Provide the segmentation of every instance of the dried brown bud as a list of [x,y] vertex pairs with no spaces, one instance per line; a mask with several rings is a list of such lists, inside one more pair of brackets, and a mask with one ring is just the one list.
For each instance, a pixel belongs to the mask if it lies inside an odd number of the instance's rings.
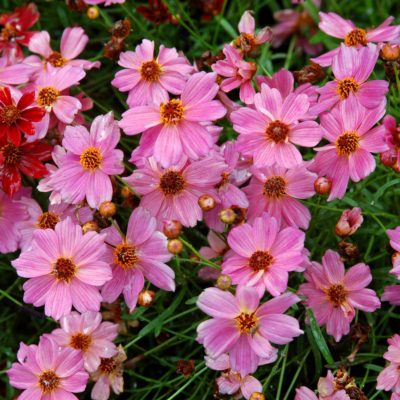
[[387,43],[381,48],[380,53],[380,58],[386,61],[395,61],[399,59],[400,57],[400,46],[395,44],[391,44]]
[[192,374],[195,369],[195,365],[194,360],[178,360],[176,363],[176,371],[178,374],[182,374],[185,378],[187,378]]
[[217,277],[216,284],[217,287],[222,290],[226,290],[230,288],[232,283],[232,280],[230,276],[228,275],[222,274]]
[[151,290],[143,290],[139,293],[138,300],[138,304],[143,307],[149,307],[154,303],[155,297],[155,292]]
[[96,221],[87,221],[82,227],[83,234],[91,231],[100,232],[100,228]]
[[114,38],[124,39],[127,38],[131,29],[131,24],[128,18],[125,19],[116,21],[111,29],[111,33]]
[[183,245],[181,241],[178,239],[172,239],[168,241],[168,245],[167,247],[169,252],[175,255],[181,253],[183,249]]
[[99,212],[102,217],[109,218],[115,215],[117,210],[116,204],[110,201],[106,201],[101,203],[99,208]]
[[66,0],[66,4],[67,6],[70,10],[83,13],[87,11],[88,5],[83,1],[85,0]]
[[179,221],[175,220],[166,220],[165,222],[164,220],[163,232],[168,239],[174,239],[178,237],[182,232],[182,225]]
[[314,188],[317,193],[322,195],[329,194],[331,190],[332,186],[332,182],[329,178],[323,177],[319,177],[315,180],[314,184]]
[[236,218],[236,213],[230,208],[225,208],[219,212],[219,217],[222,222],[226,224],[232,224],[235,222]]
[[111,40],[107,42],[104,46],[104,57],[115,60],[118,60],[120,53],[125,50],[125,45],[123,40],[119,39],[112,38]]
[[216,204],[215,200],[212,196],[205,194],[201,196],[200,196],[198,200],[198,204],[203,211],[209,211],[215,208]]
[[357,245],[343,240],[338,243],[338,246],[339,254],[343,257],[350,260],[355,260],[359,258],[360,254],[359,250]]
[[311,64],[304,67],[300,70],[298,71],[294,71],[293,73],[295,80],[298,84],[311,83],[317,83],[321,81],[322,81],[325,76],[325,71],[320,65],[313,63],[311,63]]
[[265,396],[262,393],[258,392],[253,392],[250,397],[250,400],[265,400]]
[[86,13],[89,19],[97,19],[99,16],[100,15],[98,7],[94,6],[88,8]]

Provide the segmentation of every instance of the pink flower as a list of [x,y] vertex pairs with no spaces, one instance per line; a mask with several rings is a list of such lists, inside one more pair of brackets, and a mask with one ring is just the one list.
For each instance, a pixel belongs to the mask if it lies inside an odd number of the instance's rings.
[[125,0],[83,0],[86,4],[93,5],[103,4],[107,7],[112,5],[115,4],[121,4],[125,2]]
[[295,168],[287,169],[276,166],[254,170],[252,178],[249,185],[243,189],[249,199],[248,220],[252,221],[266,211],[280,223],[284,226],[292,226],[307,229],[311,218],[311,214],[307,208],[296,199],[306,199],[312,197],[315,193],[314,186],[314,182],[317,176],[307,170],[305,164]]
[[240,35],[239,41],[241,42],[241,48],[246,52],[254,50],[263,43],[271,41],[272,37],[272,32],[270,28],[266,27],[261,30],[255,35],[255,20],[251,12],[253,11],[247,10],[242,15],[238,25],[238,28]]
[[[375,42],[373,43],[392,41],[400,36],[400,26],[389,26],[394,19],[394,17],[390,16],[380,25],[374,29],[366,30],[356,27],[354,23],[350,20],[346,20],[337,14],[330,12],[329,13],[319,12],[320,19],[319,28],[325,33],[336,38],[343,39],[346,46],[358,48],[369,45],[367,43]],[[318,57],[310,60],[324,67],[331,65],[333,57],[339,52],[339,47]]]
[[332,187],[328,200],[342,198],[346,191],[350,177],[355,183],[365,178],[375,170],[375,160],[371,153],[377,153],[386,150],[387,146],[384,139],[385,131],[384,126],[373,127],[382,117],[385,112],[384,103],[377,109],[366,110],[358,104],[353,96],[348,101],[340,103],[339,107],[321,116],[321,126],[324,137],[330,144],[315,149],[318,153],[315,158],[315,162],[311,168],[320,176],[326,176],[332,180]]
[[395,305],[400,305],[400,285],[389,285],[384,288],[384,292],[381,297],[381,300],[390,302],[390,304]]
[[301,230],[291,227],[281,229],[276,219],[265,213],[260,217],[255,218],[252,224],[245,223],[234,228],[230,231],[227,239],[232,252],[224,261],[222,265],[222,273],[231,276],[232,283],[255,288],[261,298],[266,289],[273,296],[281,295],[287,288],[289,272],[299,270],[304,259],[303,255],[305,235]]
[[111,245],[110,250],[110,257],[113,263],[113,278],[103,286],[102,291],[103,298],[106,302],[111,303],[115,301],[122,292],[131,313],[135,309],[138,296],[144,285],[144,277],[156,286],[164,290],[171,291],[175,291],[174,271],[165,264],[171,259],[171,255],[167,249],[167,238],[160,232],[156,231],[156,227],[157,223],[147,210],[140,207],[134,210],[129,219],[126,237],[122,237],[115,227],[110,227],[103,231],[107,234],[106,242]]
[[366,264],[360,263],[355,265],[346,272],[343,263],[340,258],[339,254],[331,250],[327,250],[322,259],[322,265],[318,263],[314,262],[309,265],[305,273],[307,282],[300,286],[299,293],[306,297],[306,305],[312,309],[319,325],[326,325],[326,330],[328,334],[333,336],[338,343],[343,335],[349,334],[350,325],[355,315],[355,309],[359,309],[367,312],[372,312],[380,307],[380,302],[374,291],[365,287],[373,280],[369,268]]
[[0,86],[18,85],[25,83],[29,81],[34,71],[33,67],[23,63],[14,64],[10,65],[9,66],[7,57],[0,57]]
[[82,53],[89,40],[89,38],[81,27],[74,27],[64,29],[61,39],[60,51],[53,51],[50,44],[50,34],[46,31],[42,31],[34,34],[29,43],[29,50],[34,53],[36,53],[43,57],[43,60],[34,55],[27,57],[24,62],[35,67],[38,74],[46,70],[46,66],[49,64],[55,68],[59,68],[68,65],[82,68],[86,70],[100,67],[100,61],[93,62],[83,59],[76,59],[77,56]]
[[80,393],[84,391],[89,377],[83,368],[83,361],[79,351],[68,348],[60,349],[56,343],[46,336],[42,336],[38,345],[27,345],[21,343],[17,356],[19,363],[13,363],[11,368],[7,372],[11,385],[16,388],[24,390],[18,398],[21,400],[42,400],[46,399],[63,400],[79,400],[73,393]]
[[389,365],[380,372],[377,379],[377,389],[387,391],[391,390],[396,393],[400,395],[400,336],[397,334],[388,339],[389,346],[387,351],[383,357],[390,362]]
[[337,223],[335,227],[335,232],[338,236],[342,236],[344,237],[352,235],[356,232],[363,222],[362,210],[357,207],[352,209],[348,209],[344,210]]
[[399,171],[400,151],[400,129],[396,122],[395,118],[391,115],[386,115],[382,121],[382,125],[386,128],[385,139],[389,149],[380,155],[388,159],[389,159],[389,163],[395,170]]
[[196,159],[207,154],[214,144],[213,137],[203,124],[222,118],[227,111],[218,100],[214,100],[219,88],[216,82],[216,74],[212,73],[199,72],[191,76],[184,87],[180,98],[168,99],[155,105],[132,107],[122,115],[120,126],[127,135],[135,135],[143,132],[142,140],[150,140],[153,145],[153,154],[155,158],[164,167],[168,167],[179,162],[183,154],[192,159]]
[[73,223],[69,217],[56,225],[54,229],[37,230],[34,234],[35,245],[28,251],[23,252],[12,264],[16,269],[19,276],[29,278],[24,285],[24,301],[37,307],[45,305],[45,314],[57,320],[62,316],[70,313],[73,305],[80,312],[99,310],[102,298],[98,288],[111,278],[111,270],[108,264],[102,260],[106,250],[104,242],[104,235],[100,235],[93,231],[83,234],[80,226]]
[[98,312],[88,311],[82,314],[76,312],[72,312],[68,315],[61,317],[60,322],[61,328],[53,330],[50,336],[60,347],[69,347],[80,351],[84,361],[84,367],[89,372],[94,372],[99,366],[102,358],[108,358],[114,356],[117,352],[117,348],[112,342],[117,336],[118,325],[107,322],[102,322],[102,315]]
[[339,103],[348,101],[354,96],[361,105],[369,109],[374,109],[386,104],[385,95],[388,90],[388,82],[384,80],[375,80],[367,81],[373,70],[379,54],[379,49],[374,45],[369,45],[358,50],[352,47],[348,47],[342,44],[338,53],[333,59],[332,66],[332,71],[336,80],[328,83],[318,90],[320,94],[318,104],[310,111],[315,114],[333,108]]
[[400,278],[400,245],[400,226],[393,230],[387,230],[387,234],[390,240],[390,244],[392,248],[397,252],[395,253],[394,253],[392,257],[393,267],[390,273],[394,274],[399,280]]
[[248,62],[244,61],[242,53],[234,47],[230,45],[225,45],[223,51],[225,58],[224,60],[219,60],[211,66],[213,71],[219,74],[219,76],[226,78],[221,81],[220,86],[221,90],[227,93],[239,87],[240,87],[239,96],[241,101],[247,104],[252,104],[255,93],[255,90],[252,85],[252,79],[257,69],[255,62]]
[[135,51],[129,51],[121,53],[118,64],[126,69],[117,72],[111,84],[123,92],[129,91],[127,102],[130,107],[164,103],[168,103],[169,99],[168,92],[177,95],[182,93],[186,82],[193,70],[186,57],[179,55],[175,48],[166,48],[161,44],[158,56],[154,57],[154,42],[146,39],[144,39],[141,44],[136,47]]
[[204,312],[213,318],[201,323],[197,329],[197,341],[203,345],[210,356],[215,359],[224,353],[228,353],[231,368],[244,376],[255,371],[261,360],[276,356],[276,350],[271,346],[271,342],[277,344],[286,344],[303,333],[299,328],[299,323],[295,318],[283,314],[290,306],[298,302],[298,297],[288,293],[268,301],[260,306],[258,293],[253,289],[246,287],[238,287],[236,296],[229,292],[214,288],[206,288],[197,300],[197,306]]
[[206,158],[202,160],[189,163],[184,159],[167,169],[162,169],[152,157],[145,161],[144,167],[135,170],[131,176],[124,180],[136,190],[141,196],[140,206],[147,208],[156,219],[159,225],[164,220],[176,220],[180,222],[185,226],[195,226],[197,222],[201,220],[203,212],[198,203],[198,199],[201,195],[206,194],[216,198],[214,186],[221,180],[221,173],[225,170],[226,166],[223,162],[210,158]]
[[262,85],[261,92],[254,95],[254,103],[255,109],[248,107],[240,109],[232,113],[231,117],[234,128],[239,134],[238,141],[238,149],[246,156],[252,156],[256,167],[271,166],[275,163],[286,168],[290,168],[299,165],[302,161],[302,156],[295,145],[311,147],[317,144],[321,138],[321,133],[319,125],[313,121],[298,122],[306,118],[309,110],[309,100],[307,95],[291,93],[284,99],[279,91],[266,85]]
[[67,151],[66,155],[62,160],[59,169],[52,174],[48,184],[61,194],[61,198],[66,202],[76,204],[86,199],[90,207],[97,209],[102,202],[111,200],[113,191],[110,176],[119,174],[123,172],[123,152],[115,148],[119,141],[120,135],[118,126],[111,113],[96,117],[91,125],[90,132],[83,126],[71,126],[66,128],[62,144]]
[[0,253],[8,253],[16,251],[18,249],[21,236],[20,223],[27,220],[29,217],[25,204],[17,199],[15,195],[12,199],[0,189],[0,238],[1,236],[0,245]]

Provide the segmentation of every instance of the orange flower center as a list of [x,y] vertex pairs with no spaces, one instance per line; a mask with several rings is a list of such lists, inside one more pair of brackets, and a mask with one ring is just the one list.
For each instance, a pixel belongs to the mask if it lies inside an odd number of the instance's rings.
[[8,41],[15,38],[18,34],[18,32],[15,27],[8,23],[2,28],[0,35],[5,41]]
[[254,314],[254,313],[249,314],[249,313],[242,312],[241,314],[236,317],[235,318],[238,327],[241,333],[251,333],[256,328],[257,324],[257,319]]
[[64,66],[67,61],[59,52],[53,52],[47,59],[47,60],[52,66],[56,67],[60,67]]
[[225,172],[221,173],[221,181],[216,184],[215,187],[217,189],[219,189],[223,187],[229,182],[229,178],[230,174],[229,172]]
[[285,124],[278,120],[269,123],[268,128],[267,126],[266,133],[268,138],[276,143],[284,142],[287,139],[289,131],[289,127]]
[[358,90],[360,85],[352,78],[344,78],[346,79],[338,80],[337,82],[338,86],[336,90],[336,91],[340,97],[341,100],[347,99],[351,92],[355,94]]
[[327,299],[335,306],[333,307],[338,307],[343,304],[346,300],[347,295],[347,291],[343,285],[341,284],[333,284],[326,289],[326,293]]
[[117,367],[116,363],[113,358],[101,358],[101,362],[99,368],[102,373],[106,375],[110,375],[116,368]]
[[43,394],[46,394],[51,393],[57,389],[59,387],[60,383],[60,379],[53,370],[47,370],[49,371],[44,371],[39,377],[39,386]]
[[160,111],[161,119],[162,123],[168,125],[176,125],[183,119],[184,115],[184,108],[181,100],[176,99],[172,99],[167,103],[161,103],[160,107]]
[[356,28],[355,29],[349,32],[346,36],[344,40],[345,44],[348,46],[354,46],[361,45],[365,46],[368,44],[366,31],[364,29]]
[[185,186],[185,181],[181,173],[176,171],[167,171],[161,176],[159,186],[162,191],[165,195],[176,195],[180,193],[184,190]]
[[82,350],[83,352],[87,351],[92,341],[92,339],[91,335],[89,335],[81,333],[77,333],[71,337],[70,343],[69,345],[73,348],[77,350]]
[[249,266],[253,271],[257,272],[261,270],[266,270],[271,266],[273,262],[273,258],[271,254],[267,251],[255,251],[251,256],[249,260]]
[[40,89],[37,98],[37,103],[42,107],[50,107],[55,103],[57,99],[60,95],[60,93],[56,88],[52,87],[45,87]]
[[263,194],[267,197],[269,198],[276,199],[282,198],[286,193],[286,183],[285,179],[280,176],[274,176],[267,179],[264,184]]
[[139,260],[139,257],[137,256],[135,247],[126,243],[122,243],[117,246],[114,250],[114,263],[123,269],[130,269],[134,268]]
[[55,279],[61,280],[67,283],[69,283],[71,280],[76,274],[77,267],[70,258],[63,257],[59,257],[61,258],[58,258],[55,264],[54,263],[52,274],[57,278]]
[[20,112],[16,106],[14,105],[7,105],[0,109],[0,123],[10,126],[16,123],[17,121],[20,117]]
[[146,81],[149,82],[153,82],[158,81],[161,74],[161,68],[159,64],[154,60],[153,60],[146,62],[142,63],[140,70],[141,77]]
[[84,169],[90,170],[93,171],[100,167],[103,158],[99,149],[95,147],[91,146],[84,150],[80,156],[80,163]]
[[22,152],[20,148],[15,145],[11,143],[7,143],[7,144],[0,148],[0,152],[1,152],[3,156],[3,160],[4,164],[9,165],[14,165],[18,164],[21,158],[22,154]]
[[43,229],[54,229],[57,223],[61,221],[58,214],[54,213],[48,211],[43,213],[38,217],[37,224],[36,224],[38,228]]
[[348,156],[355,152],[358,149],[359,145],[359,135],[355,132],[351,131],[347,131],[338,136],[335,143],[337,152],[338,155],[343,156]]

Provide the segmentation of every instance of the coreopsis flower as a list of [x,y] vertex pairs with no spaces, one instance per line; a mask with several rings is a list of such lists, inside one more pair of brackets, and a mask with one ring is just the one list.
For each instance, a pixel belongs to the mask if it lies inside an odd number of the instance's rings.
[[180,222],[185,226],[195,226],[197,222],[202,219],[203,212],[198,203],[198,198],[205,193],[216,199],[215,190],[215,185],[221,180],[221,174],[227,166],[223,162],[212,158],[205,158],[199,161],[189,162],[184,158],[177,164],[165,169],[159,166],[153,158],[151,158],[145,161],[144,166],[135,170],[131,176],[124,179],[131,186],[142,196],[140,203],[142,207],[147,208],[160,224],[165,220],[176,220]]
[[122,393],[124,388],[123,371],[123,363],[127,358],[122,346],[118,345],[118,353],[114,356],[110,358],[102,358],[100,365],[97,371],[91,374],[91,378],[96,382],[92,389],[91,396],[91,400],[106,400],[110,397],[111,387],[116,396]]
[[147,20],[154,23],[156,25],[168,23],[173,22],[173,17],[169,11],[168,7],[164,4],[162,0],[149,0],[147,6],[143,5],[136,8],[137,12],[143,16]]
[[85,3],[90,5],[94,5],[103,4],[107,7],[112,5],[115,4],[121,4],[125,2],[125,0],[84,0]]
[[352,235],[356,232],[363,222],[362,210],[357,207],[352,209],[348,209],[344,210],[337,223],[335,227],[335,233],[339,236],[346,237]]
[[112,278],[111,270],[108,263],[102,260],[106,250],[104,242],[105,234],[101,235],[93,231],[83,234],[80,226],[73,223],[70,217],[56,225],[54,229],[37,230],[34,234],[35,245],[31,249],[22,253],[12,264],[16,269],[19,276],[29,278],[24,284],[24,301],[37,307],[45,305],[45,314],[57,320],[61,317],[70,313],[73,307],[80,312],[99,310],[102,298],[99,292],[99,287]]
[[222,273],[231,276],[232,283],[255,288],[261,298],[266,290],[273,296],[277,296],[283,293],[287,288],[289,272],[302,270],[301,265],[304,261],[304,246],[305,234],[297,228],[289,227],[281,229],[277,220],[264,212],[261,217],[255,218],[251,224],[247,223],[237,226],[230,231],[227,238],[228,243],[232,251],[226,256],[222,265]]
[[7,194],[0,189],[0,237],[2,238],[0,241],[0,253],[7,253],[16,251],[18,249],[21,236],[21,232],[19,228],[20,223],[27,220],[29,217],[25,204],[18,199],[14,198],[10,198]]
[[240,134],[238,138],[238,149],[246,156],[252,156],[255,167],[269,167],[276,163],[280,166],[291,168],[299,165],[302,161],[302,156],[296,145],[307,147],[313,147],[321,140],[321,131],[319,125],[314,121],[299,121],[307,118],[310,103],[307,94],[290,93],[284,100],[279,90],[262,84],[261,91],[254,96],[254,108],[246,107],[232,113],[231,118],[235,130]]
[[391,390],[399,395],[400,395],[400,336],[396,334],[388,339],[388,349],[383,356],[389,363],[379,374],[377,380],[377,389],[380,390],[390,391]]
[[227,93],[239,87],[239,94],[240,100],[247,104],[252,104],[255,93],[255,90],[252,85],[252,79],[256,72],[257,68],[256,63],[244,61],[242,53],[234,47],[230,45],[225,45],[223,51],[226,59],[219,60],[211,66],[213,71],[217,73],[221,77],[226,78],[221,80],[220,89]]
[[73,312],[60,318],[60,324],[61,328],[56,329],[51,332],[50,338],[54,340],[60,347],[69,347],[80,351],[84,361],[84,368],[89,372],[95,372],[100,365],[102,358],[109,358],[117,354],[117,349],[113,341],[118,336],[118,325],[108,322],[102,322],[102,316],[100,312],[88,311],[81,314]]
[[317,176],[309,171],[304,164],[291,169],[276,166],[254,170],[252,178],[249,185],[243,189],[246,194],[249,201],[248,216],[249,221],[253,221],[257,217],[261,216],[265,210],[280,223],[284,226],[292,226],[307,229],[311,218],[311,215],[307,207],[302,204],[298,199],[306,199],[311,197],[315,194],[314,183]]
[[[389,26],[394,19],[394,17],[390,16],[381,24],[375,28],[367,30],[361,28],[357,28],[351,20],[346,20],[337,14],[332,12],[327,13],[321,12],[319,13],[320,19],[319,28],[329,35],[339,39],[343,39],[344,43],[347,47],[353,47],[358,49],[368,45],[368,43],[378,43],[391,41],[398,38],[400,34],[400,25]],[[340,48],[336,48],[316,58],[312,59],[312,61],[325,67],[331,65],[333,58],[338,52]]]
[[350,324],[354,318],[356,309],[368,312],[372,312],[380,307],[380,301],[373,290],[366,288],[372,280],[370,269],[366,264],[360,263],[355,265],[346,271],[338,253],[328,249],[322,259],[322,265],[316,262],[311,263],[306,270],[305,275],[307,282],[301,285],[298,292],[306,297],[305,304],[312,309],[319,325],[325,325],[327,333],[335,338],[336,342],[339,342],[343,335],[349,334],[350,328]]
[[87,372],[83,369],[83,360],[79,351],[69,348],[62,349],[52,340],[46,336],[42,336],[38,345],[26,345],[22,342],[17,354],[18,362],[14,363],[11,368],[7,371],[11,386],[23,390],[18,399],[35,400],[49,399],[60,400],[79,400],[73,393],[80,393],[85,390],[89,376]]
[[199,297],[197,305],[201,310],[213,318],[201,323],[197,329],[197,341],[203,345],[210,356],[215,359],[224,353],[228,353],[231,368],[244,376],[255,371],[261,360],[276,357],[276,350],[270,343],[285,344],[303,333],[299,328],[299,323],[295,318],[283,314],[289,307],[299,301],[298,297],[290,293],[279,296],[260,305],[260,300],[256,291],[252,288],[239,286],[235,294],[215,288],[206,288]]
[[145,39],[136,47],[135,51],[128,51],[121,53],[118,64],[125,69],[117,72],[111,84],[116,87],[122,92],[129,91],[127,102],[130,107],[164,103],[168,103],[169,99],[168,92],[177,95],[181,94],[184,88],[189,75],[193,72],[193,68],[185,57],[179,54],[175,48],[166,48],[161,44],[157,58],[154,54],[154,41]]
[[12,63],[23,58],[23,53],[20,45],[27,46],[32,35],[37,32],[28,30],[38,21],[40,15],[35,4],[36,3],[30,3],[16,8],[12,13],[3,13],[0,18],[0,25],[2,25],[0,36],[0,52]]
[[131,312],[135,309],[139,293],[144,289],[145,278],[158,287],[164,290],[175,291],[174,271],[165,264],[173,257],[167,250],[167,238],[160,232],[156,231],[157,221],[146,209],[139,207],[132,212],[128,222],[127,234],[123,237],[113,225],[102,232],[107,233],[106,241],[110,246],[110,257],[112,265],[113,278],[102,287],[102,294],[104,301],[111,303],[116,300],[122,292],[124,299]]
[[180,98],[175,98],[150,106],[140,106],[132,107],[122,115],[122,119],[119,124],[127,135],[135,135],[143,132],[142,141],[146,139],[147,145],[152,147],[154,158],[164,167],[168,167],[179,162],[183,155],[191,159],[196,160],[208,153],[214,144],[213,137],[204,125],[221,118],[225,115],[226,110],[220,102],[214,99],[219,89],[216,79],[216,73],[199,72],[192,75],[185,84]]
[[77,59],[78,55],[82,53],[89,40],[89,38],[81,27],[74,27],[72,28],[66,28],[63,32],[60,45],[60,51],[53,51],[50,44],[50,34],[46,31],[37,32],[30,40],[29,45],[29,50],[34,53],[39,54],[42,58],[35,55],[30,56],[25,59],[24,62],[35,67],[37,73],[43,72],[46,68],[47,64],[51,65],[55,68],[59,68],[68,65],[78,67],[87,70],[100,67],[100,61],[93,62],[83,59]]
[[122,173],[124,169],[122,164],[123,158],[123,152],[115,148],[119,141],[121,135],[117,124],[111,112],[97,117],[93,121],[89,131],[83,126],[67,126],[62,143],[67,152],[57,171],[53,172],[48,182],[50,186],[60,193],[62,199],[66,202],[76,204],[86,199],[90,207],[98,208],[103,201],[111,201],[113,191],[110,176]]
[[29,136],[35,135],[36,129],[35,123],[40,121],[44,118],[45,111],[38,107],[34,104],[35,96],[34,92],[21,93],[15,89],[11,92],[8,87],[0,87],[0,138],[6,137],[8,141],[17,146],[20,144],[22,134]]
[[372,127],[381,119],[385,112],[385,104],[381,104],[378,108],[368,110],[358,104],[355,98],[351,97],[348,101],[340,103],[339,107],[321,116],[321,126],[324,138],[328,140],[329,144],[315,149],[317,153],[315,161],[311,167],[320,176],[327,176],[332,182],[332,187],[328,199],[331,200],[343,197],[345,193],[350,179],[355,182],[362,180],[375,170],[375,160],[371,153],[377,153],[387,150],[387,145],[385,141],[385,127],[381,125],[374,128]]
[[333,59],[332,64],[332,70],[335,80],[318,89],[320,96],[317,105],[312,108],[312,112],[317,113],[333,108],[339,103],[349,101],[353,96],[363,106],[369,109],[377,108],[386,103],[385,96],[388,90],[388,82],[384,80],[375,80],[367,81],[373,70],[377,60],[379,51],[377,46],[371,44],[358,50],[352,47],[342,44],[338,53]]
[[22,142],[18,145],[8,141],[4,137],[0,139],[0,178],[3,190],[11,197],[21,188],[21,173],[27,176],[35,178],[40,178],[46,175],[48,171],[43,163],[51,158],[52,146],[42,142],[37,141],[32,143]]

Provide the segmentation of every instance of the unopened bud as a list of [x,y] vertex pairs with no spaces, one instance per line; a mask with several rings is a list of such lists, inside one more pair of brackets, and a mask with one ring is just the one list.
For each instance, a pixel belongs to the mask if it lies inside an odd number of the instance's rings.
[[332,186],[332,182],[329,178],[323,177],[319,177],[315,180],[314,184],[314,188],[317,193],[322,195],[329,194],[331,190]]
[[129,187],[127,186],[123,186],[121,189],[120,193],[122,198],[126,199],[133,196],[133,194]]
[[209,211],[215,208],[216,204],[215,200],[212,196],[205,194],[201,196],[200,196],[198,200],[198,204],[203,211]]
[[92,231],[99,232],[100,230],[100,228],[96,221],[88,221],[82,226],[82,230],[84,234],[85,233]]
[[236,217],[236,213],[230,208],[226,208],[222,210],[221,210],[219,214],[219,217],[222,222],[226,224],[233,224],[235,221]]
[[232,280],[230,276],[223,274],[222,274],[217,277],[216,285],[219,289],[224,290],[226,290],[230,288],[232,283]]
[[166,220],[165,222],[164,220],[163,232],[168,239],[174,239],[178,237],[182,232],[182,225],[179,221],[175,220]]
[[262,393],[258,392],[253,392],[250,397],[250,400],[265,400],[265,396]]
[[380,58],[386,61],[395,61],[400,58],[400,46],[399,46],[395,44],[390,44],[388,43],[384,45],[380,51]]
[[382,164],[388,167],[394,167],[397,161],[397,156],[396,152],[391,150],[388,150],[381,153],[380,154],[380,160]]
[[98,7],[92,6],[93,7],[89,7],[87,11],[87,17],[90,19],[97,19],[99,16],[99,11]]
[[102,217],[109,218],[115,215],[117,210],[116,204],[110,201],[106,201],[101,203],[99,208],[99,212]]
[[344,210],[337,223],[335,227],[335,231],[336,235],[343,237],[349,236],[355,233],[361,225],[363,221],[362,210],[357,207],[352,209],[348,209]]
[[138,298],[138,304],[143,307],[149,307],[154,303],[155,297],[155,292],[150,290],[144,290],[140,292]]
[[181,253],[183,249],[183,245],[181,241],[178,239],[172,239],[168,241],[168,245],[167,247],[169,252],[176,255],[177,254]]

